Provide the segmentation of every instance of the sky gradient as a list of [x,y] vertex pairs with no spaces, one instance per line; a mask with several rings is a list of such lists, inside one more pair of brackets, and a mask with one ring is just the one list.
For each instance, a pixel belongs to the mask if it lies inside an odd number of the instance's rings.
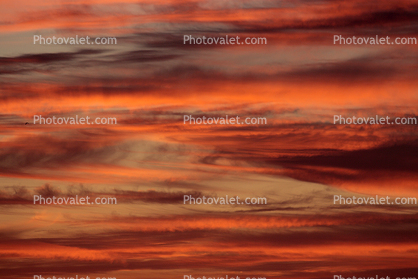
[[[418,37],[418,2],[410,0],[349,1],[335,0],[256,1],[122,0],[0,0],[0,278],[5,279],[31,278],[35,275],[114,277],[121,279],[181,278],[185,275],[211,276],[326,279],[334,275],[363,276],[418,277],[418,205],[339,205],[333,203],[333,195],[371,197],[377,195],[395,197],[418,197],[418,125],[333,125],[334,115],[366,117],[418,117],[418,45],[333,45],[333,35],[351,36]],[[220,36],[267,37],[268,45],[183,45],[183,35],[214,37]],[[268,198],[268,205],[183,205],[183,195],[214,197],[232,196]],[[118,205],[33,205],[33,195],[65,197],[84,196],[117,198]],[[267,118],[267,125],[189,125],[183,123],[183,115],[214,117],[233,116]],[[64,37],[116,37],[118,45],[41,45],[33,43],[33,35]],[[34,114],[46,117],[117,117],[117,125],[33,125]]]

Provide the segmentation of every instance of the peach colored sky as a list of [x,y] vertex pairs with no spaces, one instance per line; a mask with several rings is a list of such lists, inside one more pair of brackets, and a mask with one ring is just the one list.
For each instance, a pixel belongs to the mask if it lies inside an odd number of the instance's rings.
[[[417,117],[418,93],[417,45],[333,45],[333,35],[362,36],[418,37],[418,4],[413,0],[349,1],[314,0],[148,1],[115,0],[33,1],[0,1],[0,277],[6,279],[32,278],[36,275],[114,277],[120,279],[151,278],[176,279],[184,275],[211,276],[325,279],[335,275],[352,276],[417,277],[418,206],[333,205],[333,195],[418,197],[418,142],[417,125],[333,125],[333,115],[372,117],[376,115],[395,117]],[[183,35],[267,37],[268,45],[183,45]],[[183,195],[219,197],[227,195],[268,198],[268,205],[183,205]],[[117,197],[118,205],[33,205],[33,195],[68,197],[88,195],[95,197]],[[33,45],[33,35],[64,37],[76,36],[117,37],[117,45]],[[183,125],[183,115],[215,117],[229,116],[266,117],[268,125]],[[33,125],[33,115],[64,117],[83,116],[117,118],[117,125]]]

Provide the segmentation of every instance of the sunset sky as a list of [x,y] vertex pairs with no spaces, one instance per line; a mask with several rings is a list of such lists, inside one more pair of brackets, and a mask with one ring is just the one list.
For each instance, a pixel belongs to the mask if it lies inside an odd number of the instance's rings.
[[[0,279],[13,279],[55,276],[83,276],[125,279],[183,279],[183,275],[209,276],[322,279],[344,276],[418,277],[418,205],[334,205],[334,194],[346,197],[418,197],[418,125],[334,125],[334,114],[346,117],[418,117],[418,45],[334,45],[334,35],[365,37],[418,37],[418,2],[414,0],[205,0],[0,0]],[[268,205],[192,205],[183,203],[184,195],[214,197],[234,196],[267,198]],[[117,205],[33,205],[34,195],[65,197],[117,197]],[[183,43],[183,35],[214,37],[232,36],[266,38],[267,45],[192,45]],[[182,122],[184,115],[215,117],[233,116],[267,118],[266,125],[193,125]],[[46,37],[116,37],[117,45],[34,45],[34,35]],[[60,125],[34,124],[34,115],[45,117],[115,117],[116,125]]]

